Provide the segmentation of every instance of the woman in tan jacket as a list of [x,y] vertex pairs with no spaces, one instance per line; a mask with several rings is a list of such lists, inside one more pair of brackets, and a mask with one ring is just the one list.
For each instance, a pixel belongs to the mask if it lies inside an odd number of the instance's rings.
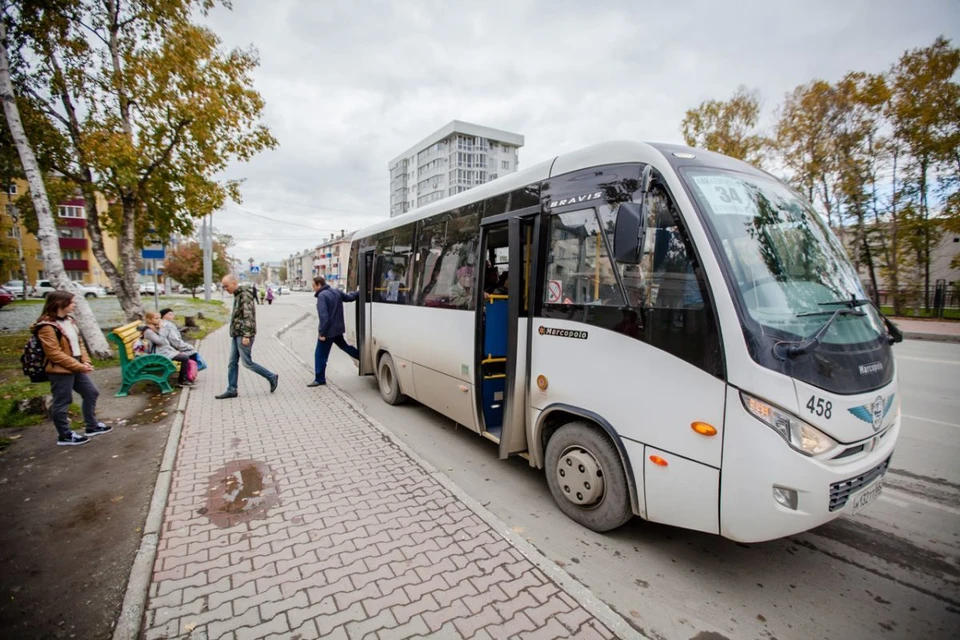
[[[33,329],[42,345],[46,359],[45,371],[49,377],[53,399],[51,415],[58,433],[57,445],[64,446],[80,445],[88,442],[90,437],[109,432],[113,428],[97,421],[95,413],[99,391],[88,374],[94,370],[76,323],[69,314],[75,310],[74,294],[64,291],[55,291],[47,295],[42,313]],[[68,413],[74,390],[82,397],[82,413],[86,427],[84,436],[71,430]]]

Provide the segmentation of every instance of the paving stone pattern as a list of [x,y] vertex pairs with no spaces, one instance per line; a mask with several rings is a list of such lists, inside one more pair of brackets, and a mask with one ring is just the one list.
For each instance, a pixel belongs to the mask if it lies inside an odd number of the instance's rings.
[[[213,397],[225,388],[229,340],[223,329],[205,340],[201,349],[210,366],[190,395],[144,620],[145,639],[184,637],[219,639],[285,638],[613,638],[613,634],[561,588],[329,388],[306,389],[310,374],[272,335],[302,312],[302,307],[278,304],[258,309],[259,333],[253,352],[254,360],[281,374],[279,389],[271,395],[266,381],[241,367],[238,399],[219,401]],[[237,493],[236,478],[247,482],[247,511],[222,514],[224,491]],[[265,473],[262,486],[239,472],[253,461]],[[267,508],[257,508],[258,499],[274,492]]]

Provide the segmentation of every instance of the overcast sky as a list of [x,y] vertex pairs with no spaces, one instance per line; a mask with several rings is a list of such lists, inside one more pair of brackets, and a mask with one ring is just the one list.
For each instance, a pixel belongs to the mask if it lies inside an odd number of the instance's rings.
[[940,33],[956,41],[960,31],[960,3],[955,0],[809,0],[802,2],[688,0],[681,2],[554,0],[408,1],[233,0],[233,11],[217,8],[206,20],[228,47],[257,47],[262,65],[254,75],[255,85],[266,101],[265,119],[280,146],[230,170],[227,177],[244,179],[242,205],[232,204],[214,216],[214,227],[237,238],[236,258],[273,262],[315,245],[341,229],[352,231],[389,216],[388,161],[455,118],[524,135],[526,143],[519,153],[521,170],[554,155],[606,140],[621,139],[683,143],[678,128],[686,110],[709,98],[726,99],[741,83],[762,93],[766,126],[786,92],[817,77],[834,82],[850,70],[883,72],[907,49],[929,45]]

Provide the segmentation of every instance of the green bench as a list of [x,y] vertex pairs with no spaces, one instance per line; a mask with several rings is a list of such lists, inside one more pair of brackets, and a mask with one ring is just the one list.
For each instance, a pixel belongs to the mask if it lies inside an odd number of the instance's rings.
[[116,328],[108,335],[108,339],[118,347],[122,376],[121,388],[115,396],[120,397],[126,397],[130,389],[135,383],[142,381],[154,382],[160,387],[161,393],[169,393],[173,391],[168,379],[170,375],[178,371],[178,364],[164,356],[156,354],[148,354],[134,357],[133,350],[133,345],[141,335],[137,328],[144,323],[138,320]]

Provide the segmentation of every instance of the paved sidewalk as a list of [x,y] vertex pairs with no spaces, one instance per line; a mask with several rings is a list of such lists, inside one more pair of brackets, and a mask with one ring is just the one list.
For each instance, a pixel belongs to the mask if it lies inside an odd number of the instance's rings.
[[894,317],[890,318],[904,334],[905,339],[913,339],[946,342],[960,342],[960,322],[954,321],[943,321]]
[[203,340],[202,351],[210,367],[191,390],[143,623],[146,639],[182,637],[238,640],[269,637],[282,638],[611,638],[615,635],[554,580],[342,398],[334,388],[306,389],[311,374],[273,337],[277,330],[303,313],[303,307],[286,301],[258,309],[259,331],[253,359],[280,375],[279,389],[271,396],[267,382],[241,367],[238,399],[217,401],[214,396],[225,388],[229,341],[224,329]]

